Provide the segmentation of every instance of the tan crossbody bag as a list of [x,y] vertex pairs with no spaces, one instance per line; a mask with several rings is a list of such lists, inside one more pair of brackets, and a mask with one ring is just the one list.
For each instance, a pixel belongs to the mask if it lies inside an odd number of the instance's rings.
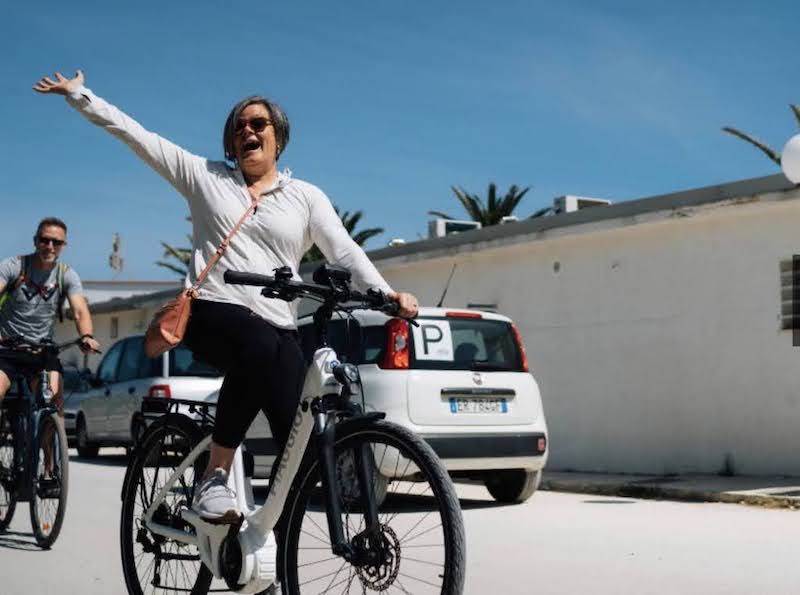
[[254,213],[261,197],[256,198],[251,195],[253,201],[251,205],[228,235],[223,241],[197,279],[193,286],[180,292],[176,297],[162,306],[154,316],[145,334],[144,343],[144,349],[148,358],[155,358],[177,346],[183,339],[190,316],[192,303],[198,294],[198,288],[204,281],[211,270],[217,263],[227,248],[231,240],[238,231],[248,216]]

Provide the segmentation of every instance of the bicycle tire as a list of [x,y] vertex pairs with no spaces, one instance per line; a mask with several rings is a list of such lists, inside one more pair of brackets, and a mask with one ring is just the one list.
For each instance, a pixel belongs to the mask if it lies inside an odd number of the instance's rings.
[[14,458],[15,454],[15,437],[12,422],[12,415],[5,409],[0,411],[0,532],[5,531],[11,522],[16,508],[17,498],[15,464]]
[[[40,548],[49,549],[57,538],[62,527],[67,505],[69,470],[68,444],[64,427],[57,413],[51,412],[42,416],[37,434],[36,463],[32,470],[33,474],[32,483],[33,488],[30,501],[30,517],[34,536]],[[46,453],[48,436],[52,438],[53,454],[53,465],[52,472],[46,468]]]
[[[286,534],[281,547],[283,593],[295,595],[311,587],[315,593],[348,593],[352,587],[358,593],[382,591],[394,586],[396,591],[419,593],[421,588],[433,586],[433,591],[448,595],[459,595],[463,592],[465,576],[465,535],[459,502],[449,475],[430,446],[407,429],[387,421],[377,421],[367,425],[348,427],[344,424],[338,428],[334,446],[338,472],[340,458],[365,443],[371,445],[375,467],[391,480],[385,499],[378,512],[381,527],[382,563],[374,566],[350,567],[342,574],[347,562],[331,553],[324,502],[317,485],[321,476],[317,457],[309,457],[297,476],[286,505]],[[356,525],[351,516],[358,518],[358,505],[353,504],[354,500],[342,497],[344,535],[352,545],[363,524]],[[440,533],[442,545],[429,545]],[[386,466],[396,461],[393,471],[386,472]],[[403,530],[394,530],[400,520],[405,526]],[[408,574],[427,572],[426,578]],[[430,518],[433,513],[438,513],[438,523]],[[443,552],[434,555],[433,548],[441,548]],[[428,488],[418,489],[422,482],[427,482]],[[322,568],[322,564],[329,564],[330,572]]]
[[[191,421],[178,415],[168,415],[165,420],[149,430],[130,461],[123,488],[120,527],[121,560],[128,594],[135,595],[183,591],[196,595],[208,593],[213,577],[211,571],[201,562],[197,548],[153,535],[144,526],[141,519],[158,490],[202,438],[202,433]],[[157,514],[163,515],[158,521],[174,527],[183,526],[186,531],[193,530],[176,515],[180,508],[191,503],[195,484],[194,477],[199,465],[186,469],[183,477],[173,488]],[[161,554],[184,555],[186,559],[158,560]],[[160,554],[155,555],[144,550],[148,547],[155,547]],[[164,584],[171,581],[181,584]]]

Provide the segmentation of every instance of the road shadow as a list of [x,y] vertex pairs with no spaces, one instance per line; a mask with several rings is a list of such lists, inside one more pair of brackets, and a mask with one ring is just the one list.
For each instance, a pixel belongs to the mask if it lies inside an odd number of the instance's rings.
[[[408,513],[431,512],[437,510],[435,498],[429,494],[420,494],[397,492],[390,492],[386,494],[386,499],[380,509],[380,513]],[[514,505],[496,502],[492,500],[482,500],[471,498],[459,498],[460,505],[462,510],[467,510],[493,508],[499,508]],[[317,512],[324,512],[324,499],[321,488],[317,487],[313,491],[310,498],[310,510]],[[258,486],[254,488],[255,504],[262,505],[265,501],[269,490],[268,486]]]
[[634,504],[637,502],[634,500],[622,500],[609,499],[605,500],[583,500],[582,503],[587,504]]
[[71,451],[69,455],[70,462],[80,463],[98,466],[127,467],[129,458],[126,453],[100,454],[94,458],[90,458],[80,457],[76,452]]
[[0,533],[0,548],[11,549],[23,551],[43,551],[37,544],[32,533],[25,533],[17,531],[7,531]]

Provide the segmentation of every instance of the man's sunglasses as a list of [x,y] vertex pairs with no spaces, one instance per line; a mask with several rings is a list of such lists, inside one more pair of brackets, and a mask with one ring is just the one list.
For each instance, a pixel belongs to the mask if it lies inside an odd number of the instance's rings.
[[44,245],[52,244],[55,247],[59,247],[63,246],[67,241],[59,239],[41,236],[37,236],[36,239],[37,243]]
[[265,117],[257,117],[249,120],[241,119],[236,122],[234,129],[237,134],[243,132],[248,125],[254,132],[259,133],[266,129],[266,127],[272,124],[271,120]]

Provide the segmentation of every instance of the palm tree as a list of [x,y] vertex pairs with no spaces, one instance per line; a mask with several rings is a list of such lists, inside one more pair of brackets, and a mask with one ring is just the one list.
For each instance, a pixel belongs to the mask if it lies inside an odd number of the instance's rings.
[[[172,259],[172,261],[166,260],[160,260],[156,262],[157,265],[170,270],[182,277],[187,275],[191,259],[191,248],[174,247],[164,241],[160,241],[164,251],[162,258],[167,259]],[[190,246],[192,241],[191,236],[186,236]],[[186,217],[186,221],[191,221],[191,217]]]
[[[354,240],[359,246],[363,246],[369,239],[384,232],[384,228],[368,228],[354,233],[355,228],[363,216],[363,212],[360,210],[353,213],[346,211],[342,214],[336,206],[334,206],[335,211],[342,221],[345,228]],[[315,243],[306,253],[303,257],[301,262],[313,262],[321,260],[325,258]]]
[[[496,184],[490,183],[488,187],[486,205],[477,194],[469,194],[461,188],[455,186],[451,187],[456,197],[465,209],[472,220],[481,223],[483,227],[499,224],[503,217],[510,216],[528,191],[529,187],[522,189],[515,185],[511,185],[505,195],[498,200]],[[446,219],[455,219],[448,214],[438,211],[428,211],[429,214]]]
[[[747,142],[753,145],[764,153],[766,156],[780,167],[781,163],[781,154],[773,149],[761,141],[735,128],[726,126],[722,128],[722,130]],[[800,126],[800,106],[791,104],[789,106],[792,111],[799,126]]]

